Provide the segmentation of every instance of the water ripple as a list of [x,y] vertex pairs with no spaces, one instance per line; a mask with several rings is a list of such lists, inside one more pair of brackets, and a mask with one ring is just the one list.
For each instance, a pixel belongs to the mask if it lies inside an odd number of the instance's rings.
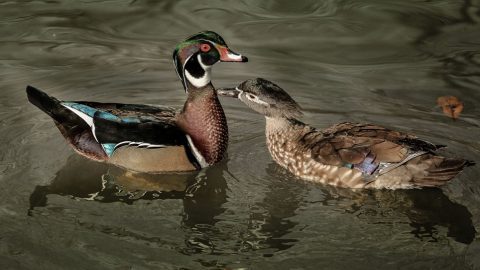
[[[479,160],[480,94],[479,9],[475,1],[356,1],[216,0],[207,2],[170,0],[78,1],[1,1],[0,6],[0,142],[0,176],[2,225],[0,257],[7,257],[6,268],[86,268],[108,268],[216,269],[369,268],[385,267],[385,257],[394,266],[402,265],[408,268],[463,268],[480,265],[475,252],[480,244],[474,232],[480,230],[480,207],[479,167],[469,168],[443,190],[357,192],[316,185],[294,177],[274,163],[266,149],[263,118],[235,100],[222,99],[229,123],[230,143],[227,160],[198,174],[159,176],[134,176],[74,155],[48,117],[28,103],[24,91],[26,84],[32,84],[61,99],[163,104],[182,108],[185,94],[172,66],[171,53],[176,43],[199,30],[210,29],[221,34],[232,49],[250,57],[247,64],[219,63],[214,69],[214,86],[232,86],[248,78],[263,77],[276,82],[293,96],[305,110],[304,121],[320,128],[343,121],[370,122],[416,134],[435,143],[449,145],[444,154]],[[453,94],[465,102],[465,110],[457,122],[445,117],[435,106],[436,97]]]

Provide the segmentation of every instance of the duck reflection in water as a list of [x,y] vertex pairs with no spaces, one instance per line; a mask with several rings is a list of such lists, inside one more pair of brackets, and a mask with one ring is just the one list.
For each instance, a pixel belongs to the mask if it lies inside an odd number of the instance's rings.
[[[438,242],[441,237],[451,237],[456,241],[461,243],[468,244],[474,240],[476,232],[472,222],[472,216],[466,207],[457,203],[451,201],[443,192],[440,188],[433,188],[398,190],[354,190],[346,188],[339,188],[325,185],[321,187],[324,196],[321,202],[325,206],[341,208],[347,213],[355,215],[361,221],[371,224],[392,224],[406,222],[412,227],[411,234],[422,241]],[[441,230],[437,227],[445,227],[447,231],[446,235],[441,235]],[[404,221],[406,216],[409,221]],[[313,184],[305,183],[307,185]]]
[[90,161],[76,155],[71,155],[64,167],[58,171],[55,178],[49,185],[36,187],[30,197],[30,204],[29,215],[33,215],[34,208],[47,206],[48,194],[55,194],[65,196],[71,196],[78,199],[93,200],[103,203],[120,202],[131,204],[138,200],[177,199],[182,200],[184,205],[182,222],[187,226],[193,227],[197,224],[205,224],[214,225],[216,221],[215,217],[225,210],[221,207],[226,200],[226,182],[223,175],[224,171],[220,165],[198,172],[162,174],[147,174],[135,173],[105,164]]
[[[254,205],[250,213],[246,232],[242,233],[239,240],[241,244],[234,249],[241,252],[252,250],[263,250],[265,257],[273,256],[275,252],[288,249],[296,244],[299,240],[287,235],[298,230],[299,223],[294,219],[298,214],[298,210],[307,203],[321,203],[327,207],[334,207],[369,224],[408,222],[412,228],[411,233],[423,241],[435,241],[442,237],[450,237],[461,243],[471,243],[476,235],[469,211],[463,206],[453,202],[439,189],[407,190],[366,190],[358,191],[327,186],[314,185],[301,181],[296,181],[286,171],[272,162],[266,169],[267,174],[272,178],[263,199]],[[215,225],[225,210],[224,204],[227,200],[226,165],[221,163],[202,172],[160,175],[136,174],[83,159],[73,154],[66,164],[58,173],[50,185],[36,187],[30,198],[30,215],[35,214],[35,208],[47,206],[48,194],[54,194],[95,201],[100,203],[121,202],[132,205],[136,200],[164,200],[173,199],[182,200],[183,207],[181,228],[185,231],[185,247],[180,251],[186,254],[221,252],[216,246],[219,233],[225,235]],[[314,202],[307,202],[307,196],[310,191],[322,193],[322,200]],[[440,227],[448,228],[446,235],[441,235]],[[227,232],[232,238],[239,232]]]
[[[468,244],[474,240],[476,231],[472,223],[472,216],[466,207],[451,201],[439,188],[403,190],[354,190],[346,188],[339,188],[327,185],[322,186],[299,180],[274,163],[270,163],[266,170],[267,174],[273,178],[263,200],[256,205],[250,216],[249,225],[249,233],[244,239],[242,248],[257,250],[261,249],[279,251],[292,247],[298,240],[290,237],[286,237],[289,233],[301,230],[295,227],[300,224],[292,218],[298,215],[298,210],[308,202],[307,198],[309,190],[322,193],[322,199],[311,203],[320,203],[329,208],[333,207],[355,216],[361,221],[371,224],[399,223],[406,222],[412,227],[411,234],[422,241],[430,241],[435,242],[444,237],[450,237],[458,242]],[[438,226],[447,228],[447,234],[442,236]],[[268,252],[263,255],[267,257],[273,256],[273,253]]]
[[269,251],[280,251],[285,250],[295,245],[298,240],[294,238],[284,237],[289,233],[293,231],[294,227],[299,224],[290,218],[297,216],[296,212],[303,202],[305,193],[304,187],[295,182],[288,179],[290,174],[272,162],[266,169],[266,174],[276,179],[270,182],[270,183],[262,201],[253,206],[248,223],[248,233],[243,237],[242,244],[242,251],[251,250],[265,250],[264,257],[270,257],[274,255]]

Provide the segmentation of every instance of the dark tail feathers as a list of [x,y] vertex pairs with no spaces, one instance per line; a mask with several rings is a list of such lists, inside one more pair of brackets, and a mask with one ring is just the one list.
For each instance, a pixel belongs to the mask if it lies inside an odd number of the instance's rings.
[[88,124],[79,116],[62,105],[61,101],[48,95],[40,90],[28,85],[26,90],[29,101],[54,119],[56,125],[62,134],[77,152],[78,152],[82,155],[95,160],[106,160],[108,157],[101,146],[96,140]]
[[461,159],[449,158],[444,158],[439,164],[435,165],[427,171],[428,173],[426,176],[422,177],[416,181],[419,186],[440,186],[444,184],[449,181],[460,173],[465,167],[469,166],[473,166],[475,163],[471,161]]
[[28,100],[33,104],[46,113],[56,121],[56,123],[61,125],[67,130],[77,125],[87,125],[79,116],[72,112],[62,105],[60,101],[54,97],[50,96],[42,91],[32,86],[27,86],[26,90],[27,92]]
[[55,98],[48,95],[42,91],[32,86],[28,85],[26,89],[27,94],[29,102],[31,103],[55,119],[55,112],[59,110],[61,106],[60,101]]

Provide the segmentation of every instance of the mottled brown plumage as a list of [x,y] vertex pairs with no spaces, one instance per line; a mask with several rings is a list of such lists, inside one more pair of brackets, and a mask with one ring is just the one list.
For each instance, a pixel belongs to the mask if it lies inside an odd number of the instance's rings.
[[[358,188],[386,188],[391,189],[439,186],[456,176],[463,168],[471,163],[463,159],[447,158],[434,154],[438,147],[428,142],[419,139],[415,136],[370,124],[360,124],[347,122],[334,125],[323,130],[318,130],[297,120],[293,115],[298,115],[299,107],[281,88],[263,79],[256,79],[244,82],[234,90],[223,89],[218,92],[226,96],[236,96],[250,107],[266,116],[266,132],[267,146],[273,159],[280,165],[299,177],[309,180],[341,187]],[[281,93],[282,98],[275,100],[275,94]],[[278,112],[279,107],[291,111],[283,112]]]

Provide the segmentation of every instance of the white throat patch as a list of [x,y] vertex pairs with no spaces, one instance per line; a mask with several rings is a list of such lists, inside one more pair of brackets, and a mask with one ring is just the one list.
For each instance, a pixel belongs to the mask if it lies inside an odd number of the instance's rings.
[[[201,61],[201,57],[198,53],[197,58],[198,62],[204,71],[205,71],[204,76],[200,77],[201,78],[196,78],[189,73],[188,70],[184,69],[185,76],[188,81],[194,86],[198,88],[204,87],[205,86],[209,84],[211,80],[211,66],[210,66],[203,64],[202,59]],[[184,62],[186,63],[191,59],[189,58]]]

